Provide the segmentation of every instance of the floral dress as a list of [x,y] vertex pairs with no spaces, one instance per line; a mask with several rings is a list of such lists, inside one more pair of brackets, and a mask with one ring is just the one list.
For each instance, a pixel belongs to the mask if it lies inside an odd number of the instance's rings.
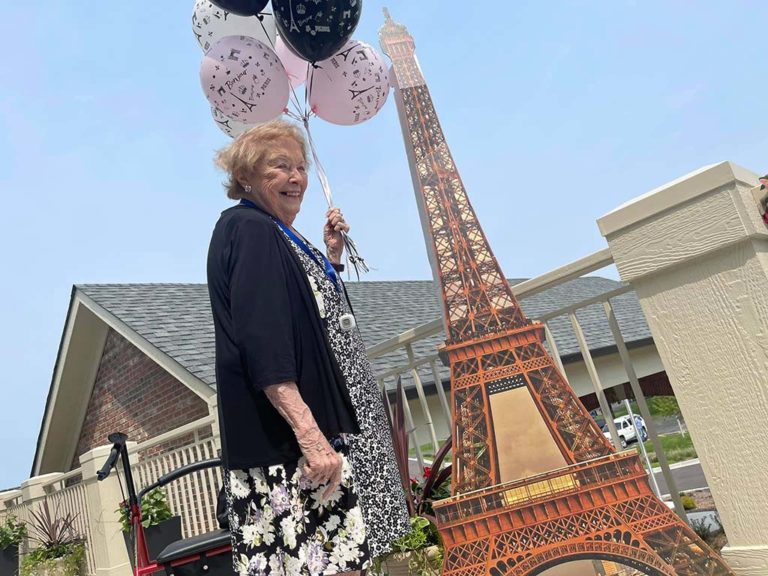
[[234,570],[243,576],[305,576],[328,575],[367,568],[372,559],[391,550],[391,542],[410,531],[409,518],[395,458],[386,412],[358,329],[342,330],[339,317],[351,313],[346,299],[317,262],[322,262],[322,255],[310,245],[314,258],[309,257],[287,234],[287,240],[305,269],[334,354],[347,383],[361,432],[331,439],[343,461],[341,487],[326,500],[322,495],[324,487],[312,484],[301,472],[304,459],[288,464],[242,470],[225,470],[225,490],[229,507],[230,529],[232,533]]

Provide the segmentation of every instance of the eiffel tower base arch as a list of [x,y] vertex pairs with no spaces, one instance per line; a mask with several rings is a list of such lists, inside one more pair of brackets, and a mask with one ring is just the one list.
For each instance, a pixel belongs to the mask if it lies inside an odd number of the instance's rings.
[[538,553],[514,563],[503,572],[503,563],[498,562],[496,567],[492,567],[488,573],[492,576],[537,576],[556,566],[580,560],[603,560],[617,563],[634,569],[649,576],[675,576],[675,572],[667,565],[660,561],[656,555],[646,550],[624,545],[609,546],[591,545],[582,546],[570,544],[566,544],[542,553]]
[[720,576],[732,573],[720,557],[700,540],[693,531],[653,494],[639,458],[634,452],[625,452],[573,465],[537,476],[459,495],[437,503],[435,507],[445,546],[444,576],[534,576],[557,564],[582,559],[605,559],[629,566],[651,576]]

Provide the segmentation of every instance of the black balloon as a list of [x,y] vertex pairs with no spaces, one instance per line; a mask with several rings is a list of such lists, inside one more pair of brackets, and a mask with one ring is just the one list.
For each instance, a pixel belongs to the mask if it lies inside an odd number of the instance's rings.
[[262,12],[269,2],[269,0],[209,0],[214,4],[227,11],[242,16],[252,16]]
[[273,11],[279,33],[289,48],[300,57],[312,63],[332,57],[347,41],[352,35],[359,21],[362,8],[362,0],[272,0]]

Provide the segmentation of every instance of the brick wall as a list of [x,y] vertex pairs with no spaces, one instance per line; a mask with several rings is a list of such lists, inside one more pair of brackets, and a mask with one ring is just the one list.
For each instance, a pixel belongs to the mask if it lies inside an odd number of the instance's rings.
[[110,329],[98,370],[95,383],[81,432],[72,468],[79,466],[79,455],[96,446],[107,444],[107,434],[116,431],[125,432],[131,441],[140,442],[206,416],[208,412],[207,404],[203,400],[115,331]]

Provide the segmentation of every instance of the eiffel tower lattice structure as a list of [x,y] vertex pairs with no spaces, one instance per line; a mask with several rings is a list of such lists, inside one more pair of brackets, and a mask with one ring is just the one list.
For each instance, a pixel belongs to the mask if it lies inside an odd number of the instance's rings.
[[444,348],[450,364],[453,456],[453,496],[434,505],[445,550],[443,574],[453,576],[535,575],[564,562],[588,559],[614,561],[649,575],[732,575],[725,563],[652,492],[647,475],[636,453],[616,453],[574,393],[543,346],[545,328],[525,317],[483,233],[447,144],[427,86],[415,56],[413,37],[385,11],[385,23],[379,32],[382,49],[391,58],[395,96],[419,210],[433,273],[441,292],[443,318],[447,336]]

